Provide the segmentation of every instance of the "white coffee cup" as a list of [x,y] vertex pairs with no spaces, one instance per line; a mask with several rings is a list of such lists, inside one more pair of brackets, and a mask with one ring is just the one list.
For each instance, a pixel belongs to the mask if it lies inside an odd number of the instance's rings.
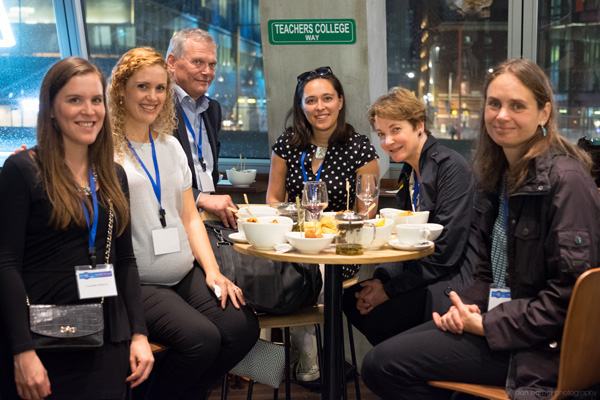
[[432,241],[438,238],[443,229],[443,225],[431,223],[427,223],[425,224],[400,224],[396,225],[396,238],[399,243],[404,246],[414,246],[425,241]]

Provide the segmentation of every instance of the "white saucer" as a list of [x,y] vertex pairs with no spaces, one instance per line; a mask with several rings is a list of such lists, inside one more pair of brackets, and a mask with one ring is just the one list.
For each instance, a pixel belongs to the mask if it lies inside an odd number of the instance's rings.
[[239,232],[234,232],[229,235],[229,238],[235,242],[240,243],[248,243],[248,242],[244,234]]
[[435,244],[431,241],[423,241],[416,245],[403,245],[399,243],[397,239],[395,239],[388,241],[389,242],[387,243],[395,249],[408,251],[421,250],[426,249]]

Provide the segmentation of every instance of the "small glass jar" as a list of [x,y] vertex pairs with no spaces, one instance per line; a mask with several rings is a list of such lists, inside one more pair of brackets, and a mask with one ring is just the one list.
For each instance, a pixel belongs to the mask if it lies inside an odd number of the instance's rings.
[[[298,223],[298,211],[296,203],[290,202],[281,202],[283,203],[271,204],[269,206],[276,208],[279,213],[279,215],[291,218],[294,223],[292,231],[301,231],[301,227]],[[304,210],[300,211],[304,213]]]
[[[352,212],[335,215],[336,225],[338,233],[336,237],[336,254],[341,255],[360,255],[364,254],[364,248],[365,244],[369,244],[375,237],[375,224],[365,221],[366,216]],[[362,229],[366,226],[373,226],[373,231],[372,238],[364,238],[366,230]]]

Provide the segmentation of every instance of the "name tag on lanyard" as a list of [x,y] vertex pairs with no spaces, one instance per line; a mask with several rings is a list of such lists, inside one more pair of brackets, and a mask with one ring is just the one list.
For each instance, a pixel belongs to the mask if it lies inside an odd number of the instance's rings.
[[211,175],[210,175],[205,171],[200,171],[198,175],[200,182],[202,192],[211,193],[215,192],[215,189],[214,182]]
[[113,265],[111,264],[99,264],[95,269],[90,265],[75,266],[75,269],[77,285],[80,299],[97,298],[104,297],[117,296],[117,291]]
[[180,244],[178,229],[175,227],[168,227],[164,228],[160,227],[152,230],[152,238],[154,250],[154,255],[159,255],[173,253],[181,251]]
[[511,300],[511,292],[509,288],[490,288],[488,303],[488,311],[501,304],[507,302]]
[[84,216],[86,220],[89,231],[88,238],[88,251],[92,265],[85,265],[75,266],[76,280],[80,299],[116,296],[117,292],[116,283],[112,264],[96,264],[96,251],[95,242],[99,217],[98,203],[94,178],[92,168],[89,172],[90,182],[90,188],[92,199],[93,213],[94,211],[93,220],[91,224],[88,211],[83,200],[81,200]]

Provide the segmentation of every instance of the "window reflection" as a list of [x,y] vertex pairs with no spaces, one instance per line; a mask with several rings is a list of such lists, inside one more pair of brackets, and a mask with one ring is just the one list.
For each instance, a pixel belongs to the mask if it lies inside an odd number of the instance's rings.
[[[43,78],[50,66],[60,59],[54,12],[52,2],[45,0],[4,0],[0,5],[0,72],[0,142],[0,168],[10,153],[23,144],[33,146],[36,142],[35,128],[37,120],[39,89]],[[11,31],[15,42],[7,40]]]
[[436,137],[451,139],[474,139],[477,133],[482,99],[482,87],[486,72],[490,67],[507,58],[508,2],[487,0],[466,2],[462,1],[414,0],[408,1],[387,1],[387,18],[388,80],[390,86],[400,86],[408,88],[427,104],[429,120],[428,128]]
[[221,144],[220,157],[237,157],[241,154],[249,158],[268,158],[270,154],[267,135],[266,104],[263,71],[258,0],[232,0],[219,2],[159,0],[85,0],[86,18],[92,60],[109,76],[112,68],[123,53],[133,47],[150,46],[165,55],[170,39],[175,32],[188,27],[198,27],[209,31],[218,45],[216,75],[207,95],[222,104],[223,122],[220,136]]
[[561,1],[554,0],[539,3],[538,64],[546,71],[555,90],[559,114],[559,129],[561,134],[573,142],[585,135],[589,137],[600,137],[600,44],[597,40],[600,36],[600,1]]

